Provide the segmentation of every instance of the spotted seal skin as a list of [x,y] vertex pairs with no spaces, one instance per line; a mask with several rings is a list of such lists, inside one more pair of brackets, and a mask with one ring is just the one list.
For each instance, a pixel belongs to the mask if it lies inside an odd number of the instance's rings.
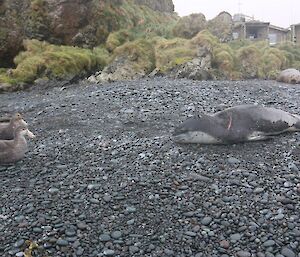
[[292,69],[288,69],[281,71],[277,78],[277,81],[286,83],[295,84],[300,84],[300,71],[296,69],[290,68]]
[[180,143],[218,144],[229,144],[242,142],[264,140],[269,139],[273,136],[286,132],[291,132],[300,131],[300,116],[277,109],[273,108],[254,105],[239,105],[216,113],[212,115],[204,114],[192,117],[183,122],[180,126],[175,129],[173,136],[174,141]]

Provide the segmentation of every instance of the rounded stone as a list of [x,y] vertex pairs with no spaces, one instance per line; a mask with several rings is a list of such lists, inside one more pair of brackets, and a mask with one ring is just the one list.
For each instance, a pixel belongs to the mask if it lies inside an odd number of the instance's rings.
[[281,251],[281,254],[285,256],[286,257],[296,257],[296,255],[293,250],[287,247],[283,247]]
[[59,246],[67,246],[69,244],[68,241],[60,238],[56,241],[56,244]]
[[115,251],[110,249],[107,249],[103,251],[103,254],[106,256],[114,256],[115,255]]
[[273,240],[268,240],[264,242],[263,245],[265,247],[269,247],[274,245],[277,243]]
[[251,253],[247,251],[238,251],[237,254],[238,257],[251,257]]
[[201,221],[201,224],[204,225],[209,225],[212,221],[213,219],[211,217],[207,216],[208,217],[204,217]]
[[102,234],[99,236],[99,240],[102,242],[107,242],[111,240],[111,236],[108,234]]
[[120,231],[114,231],[111,233],[111,237],[114,239],[118,239],[122,237],[122,232]]
[[25,241],[24,239],[21,239],[19,240],[14,243],[14,247],[19,248],[24,245]]

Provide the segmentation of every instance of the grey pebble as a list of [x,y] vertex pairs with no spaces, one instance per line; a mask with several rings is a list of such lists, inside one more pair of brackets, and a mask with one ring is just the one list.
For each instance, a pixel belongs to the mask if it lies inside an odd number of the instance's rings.
[[236,164],[240,163],[240,160],[236,158],[232,157],[229,157],[227,160],[229,164]]
[[259,193],[263,192],[264,190],[264,188],[260,187],[258,187],[254,189],[253,192],[254,193],[258,194]]
[[103,254],[106,256],[114,256],[115,255],[115,251],[110,249],[107,249],[103,251]]
[[234,234],[231,234],[230,236],[230,240],[233,241],[239,241],[241,239],[242,235],[238,233]]
[[135,219],[130,219],[132,220],[128,220],[127,223],[126,221],[127,225],[133,225],[135,223]]
[[14,243],[14,247],[19,248],[24,245],[25,241],[24,239],[21,239],[19,240]]
[[140,251],[138,247],[134,246],[129,246],[129,252],[132,254],[136,253]]
[[59,189],[57,188],[53,188],[55,187],[51,188],[48,190],[50,194],[54,194],[59,192]]
[[91,197],[90,202],[94,204],[99,204],[100,202],[98,199],[92,198]]
[[281,220],[286,216],[282,213],[279,214],[274,217],[275,220]]
[[197,234],[195,232],[191,231],[186,231],[185,234],[186,235],[193,237],[195,237]]
[[212,221],[213,220],[212,217],[208,216],[206,217],[205,217],[201,220],[201,224],[204,225],[209,225]]
[[131,213],[132,213],[136,212],[136,208],[135,207],[131,207],[129,206],[127,207],[126,208],[126,212]]
[[114,239],[118,239],[122,237],[122,232],[120,231],[114,231],[111,233],[111,237]]
[[277,243],[273,240],[268,240],[264,242],[263,245],[265,247],[269,247],[274,245]]
[[59,246],[67,246],[69,244],[68,241],[60,238],[56,241],[56,244]]
[[33,230],[33,232],[37,233],[41,233],[44,231],[42,229],[38,227],[34,227]]
[[87,224],[84,222],[77,222],[76,225],[78,229],[83,230],[87,229]]
[[247,251],[238,251],[237,254],[238,257],[251,257],[251,253]]
[[287,247],[283,247],[281,251],[281,254],[285,256],[286,257],[296,257],[296,255],[293,250]]
[[102,234],[99,236],[99,240],[102,242],[106,242],[111,240],[111,236],[108,234]]

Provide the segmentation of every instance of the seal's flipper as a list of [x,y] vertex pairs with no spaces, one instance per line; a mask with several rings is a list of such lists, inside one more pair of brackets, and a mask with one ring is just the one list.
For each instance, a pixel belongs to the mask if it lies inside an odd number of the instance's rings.
[[268,135],[262,132],[256,131],[254,131],[254,132],[249,135],[248,134],[247,140],[250,141],[260,141],[273,139],[275,137],[272,135]]

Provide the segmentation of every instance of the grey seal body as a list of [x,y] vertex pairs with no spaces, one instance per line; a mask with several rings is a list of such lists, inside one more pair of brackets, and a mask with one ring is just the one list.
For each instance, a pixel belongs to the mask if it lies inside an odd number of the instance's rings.
[[175,129],[174,135],[174,141],[180,143],[220,144],[226,144],[250,141],[266,140],[272,136],[287,132],[300,131],[300,116],[277,109],[273,108],[254,105],[239,105],[216,113],[212,115],[203,114],[188,119]]

